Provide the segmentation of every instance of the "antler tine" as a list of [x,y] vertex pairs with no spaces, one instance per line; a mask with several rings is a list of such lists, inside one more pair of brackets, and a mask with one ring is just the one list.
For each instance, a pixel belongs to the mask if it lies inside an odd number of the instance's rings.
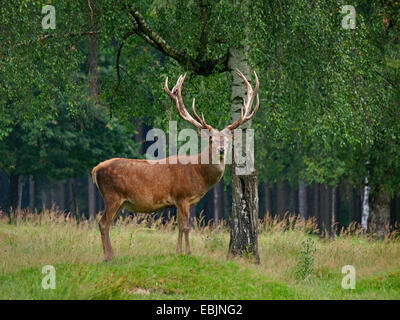
[[[255,88],[253,92],[252,91],[251,101],[249,103],[250,107],[249,108],[250,110],[252,103],[253,105],[254,97],[257,96],[257,101],[259,101],[258,92],[259,86],[259,82],[258,77],[255,71],[254,70],[255,80]],[[256,106],[255,109],[258,108],[259,103],[258,102]],[[254,112],[251,113],[254,114]]]
[[193,113],[195,117],[203,126],[203,127],[208,129],[211,130],[212,128],[211,126],[207,124],[204,118],[203,112],[202,114],[202,118],[198,115],[195,109],[195,99],[193,99],[192,108]]
[[250,115],[246,116],[245,122],[246,121],[252,118],[257,111],[259,107],[259,96],[257,93],[257,102],[255,107],[251,113]]
[[182,96],[181,92],[183,83],[186,77],[187,73],[180,76],[177,81],[171,92],[168,87],[168,76],[166,79],[164,89],[166,92],[176,104],[177,110],[180,117],[184,120],[192,124],[199,129],[205,128],[209,129],[213,128],[204,121],[204,116],[202,120],[198,115],[195,110],[195,99],[193,99],[192,108],[195,116],[198,121],[195,120],[186,109],[184,105]]
[[176,96],[174,96],[174,95],[169,89],[168,81],[168,77],[167,76],[165,82],[164,87],[164,91],[169,95],[172,100],[176,101]]
[[195,98],[193,98],[192,106],[192,110],[195,117],[200,123],[202,120],[197,113],[195,109]]
[[168,92],[167,93],[171,91],[169,91],[168,82],[168,77],[167,75],[164,86],[164,91]]
[[[246,98],[244,102],[243,108],[241,108],[241,114],[236,121],[231,124],[227,126],[228,129],[233,130],[237,128],[238,126],[251,119],[257,111],[259,107],[259,95],[258,97],[259,82],[258,77],[255,71],[254,72],[256,85],[254,91],[247,79],[239,69],[236,69],[236,72],[240,78],[244,81],[247,91]],[[257,102],[255,107],[253,111],[249,114],[252,105],[254,100],[255,96],[257,96]]]
[[244,102],[245,116],[249,112],[249,108],[250,108],[253,102],[254,98],[254,92],[250,84],[246,78],[243,74],[239,69],[236,69],[236,71],[239,76],[244,82],[246,86],[247,92],[246,98]]
[[175,101],[177,107],[178,113],[182,119],[187,120],[186,117],[186,116],[182,111],[180,107],[179,99],[177,95],[176,96],[176,92],[178,89],[179,83],[182,77],[182,74],[178,79],[177,83],[175,85],[172,90],[172,91],[169,90],[168,79],[168,77],[166,77],[165,85],[164,86],[164,90],[170,97],[173,101]]

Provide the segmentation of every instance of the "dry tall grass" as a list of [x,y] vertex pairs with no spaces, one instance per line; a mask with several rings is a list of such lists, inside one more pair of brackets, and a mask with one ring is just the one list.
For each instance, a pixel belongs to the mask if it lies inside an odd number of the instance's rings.
[[[324,278],[333,273],[338,275],[344,265],[352,265],[356,267],[358,277],[365,277],[381,272],[388,272],[398,270],[400,265],[400,242],[398,237],[393,233],[381,241],[374,240],[363,234],[358,225],[353,225],[333,238],[327,234],[319,235],[314,220],[302,221],[293,216],[282,218],[268,216],[259,222],[259,250],[261,263],[257,266],[245,259],[235,259],[239,263],[263,273],[274,279],[283,280],[290,283],[295,283],[294,273],[299,253],[306,238],[313,237],[316,243],[315,266],[316,277]],[[25,211],[17,214],[10,225],[9,219],[3,212],[0,216],[0,273],[16,272],[21,269],[60,263],[96,263],[103,260],[103,255],[97,221],[85,220],[77,221],[72,215],[50,210],[46,210],[38,214]],[[117,257],[136,257],[144,255],[153,256],[172,254],[176,251],[177,228],[175,219],[155,218],[150,215],[135,215],[117,219],[111,230],[111,240]],[[194,219],[193,228],[190,236],[193,255],[212,257],[219,259],[227,259],[227,252],[229,241],[229,228],[224,220],[216,227],[211,224],[205,224],[204,218]]]

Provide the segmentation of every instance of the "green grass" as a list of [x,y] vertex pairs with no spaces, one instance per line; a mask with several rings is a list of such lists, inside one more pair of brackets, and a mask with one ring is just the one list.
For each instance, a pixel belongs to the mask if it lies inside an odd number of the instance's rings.
[[[371,240],[359,234],[344,234],[334,240],[307,234],[304,230],[311,230],[298,224],[291,229],[284,231],[283,224],[278,221],[266,221],[260,226],[259,247],[261,264],[256,265],[245,259],[227,259],[229,234],[225,227],[216,232],[207,227],[197,227],[191,232],[192,256],[174,254],[177,236],[174,224],[163,226],[158,221],[149,221],[146,226],[138,223],[138,219],[118,221],[111,231],[111,240],[117,257],[112,262],[104,262],[99,232],[95,222],[86,221],[78,225],[75,221],[52,213],[46,213],[41,216],[30,215],[16,224],[8,224],[5,218],[0,221],[0,299],[400,299],[400,242],[394,238],[383,241]],[[342,278],[341,267],[347,264],[353,265],[356,269],[356,290],[344,290],[341,286]],[[41,285],[44,276],[41,272],[43,265],[54,265],[56,272],[56,289],[44,290]],[[311,237],[314,250],[304,250],[306,241]],[[306,276],[299,278],[299,268],[306,268]]]

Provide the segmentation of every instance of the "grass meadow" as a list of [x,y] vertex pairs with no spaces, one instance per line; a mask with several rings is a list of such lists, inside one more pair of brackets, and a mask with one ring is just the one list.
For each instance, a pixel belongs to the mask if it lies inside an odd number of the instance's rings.
[[[395,233],[382,240],[374,240],[362,234],[356,225],[334,238],[318,235],[312,221],[302,222],[293,217],[281,220],[268,217],[259,223],[259,244],[260,264],[254,264],[248,257],[236,258],[228,257],[229,229],[223,223],[216,228],[204,225],[202,219],[195,220],[190,236],[193,256],[176,255],[177,228],[174,220],[164,223],[149,216],[137,216],[117,219],[109,234],[117,258],[110,262],[104,262],[99,230],[96,221],[85,220],[78,222],[71,216],[49,210],[39,214],[21,213],[10,222],[4,213],[0,219],[0,299],[400,299],[400,238]],[[56,271],[56,289],[42,289],[42,268],[46,265],[53,265]],[[342,285],[342,267],[346,265],[354,266],[356,273],[355,289],[342,289]]]

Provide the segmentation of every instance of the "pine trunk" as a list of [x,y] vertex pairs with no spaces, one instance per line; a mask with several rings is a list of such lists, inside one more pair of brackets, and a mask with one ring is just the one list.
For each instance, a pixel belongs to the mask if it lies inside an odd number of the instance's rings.
[[305,220],[308,218],[308,213],[307,194],[307,188],[305,183],[304,182],[304,181],[299,179],[298,189],[299,205],[299,213],[301,218]]
[[330,232],[331,220],[331,188],[326,186],[324,186],[323,189],[324,189],[323,194],[324,194],[324,198],[323,205],[324,203],[323,218],[323,229],[324,231],[329,233]]
[[383,186],[379,186],[373,193],[371,197],[371,207],[369,223],[369,232],[376,235],[380,239],[384,238],[385,234],[387,234],[389,230],[390,214],[390,194],[383,189]]
[[320,207],[319,203],[320,203],[319,189],[319,185],[316,183],[314,183],[314,216],[316,220],[317,225],[320,227],[321,222],[320,219]]
[[60,181],[57,183],[58,187],[58,205],[60,210],[65,210],[65,189],[64,182]]
[[288,184],[287,189],[290,195],[289,202],[289,206],[288,210],[290,214],[293,214],[297,212],[297,198],[298,190],[293,186]]
[[17,210],[20,211],[22,207],[22,199],[23,187],[23,183],[19,182],[18,187],[18,201]]
[[331,190],[331,236],[333,236],[336,234],[337,224],[336,226],[338,207],[338,187],[333,187]]
[[29,208],[31,212],[33,212],[35,207],[35,181],[34,181],[32,176],[29,176]]
[[356,220],[355,217],[354,198],[353,194],[354,194],[353,190],[353,186],[349,185],[347,185],[346,188],[346,198],[348,206],[348,216],[349,224]]
[[285,183],[284,181],[280,181],[278,184],[277,189],[277,214],[282,218],[284,217],[285,211]]
[[266,183],[264,183],[264,194],[265,210],[265,214],[270,214],[271,212],[271,194],[269,185]]
[[9,202],[10,210],[12,211],[16,210],[18,205],[19,177],[20,177],[19,174],[11,174],[9,177]]

